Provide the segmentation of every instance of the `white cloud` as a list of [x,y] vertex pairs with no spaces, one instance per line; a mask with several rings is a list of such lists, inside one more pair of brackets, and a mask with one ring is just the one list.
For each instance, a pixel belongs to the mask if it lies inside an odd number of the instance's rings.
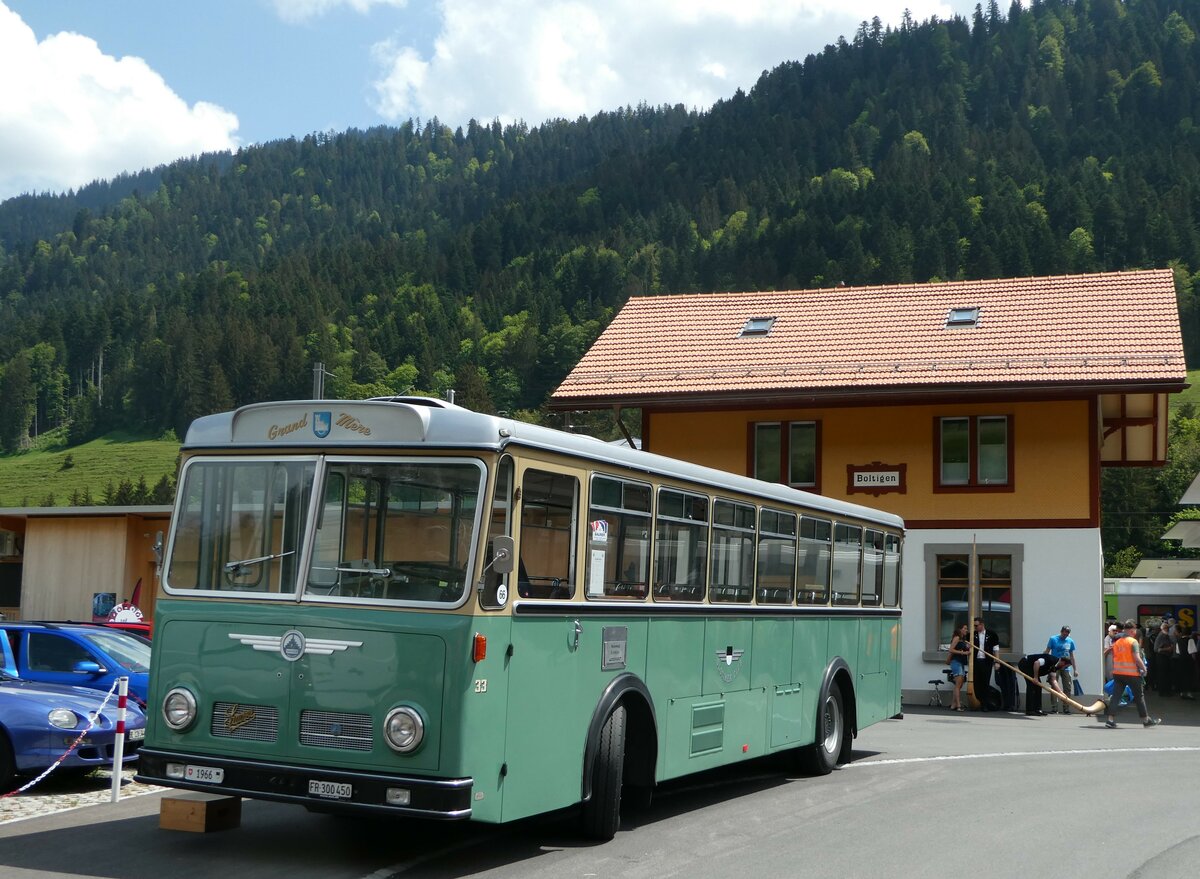
[[844,33],[849,39],[858,22],[878,16],[886,23],[898,24],[906,7],[915,21],[952,15],[948,0],[469,0],[441,0],[441,30],[426,58],[411,46],[388,40],[373,47],[382,72],[374,84],[377,112],[390,122],[436,116],[448,125],[464,124],[468,119],[538,122],[555,117],[573,118],[644,101],[652,105],[681,103],[703,109],[738,88],[749,89],[764,69],[817,52]]
[[190,108],[142,59],[134,57],[115,58],[104,54],[93,39],[64,31],[40,42],[16,13],[0,5],[0,125],[0,199],[28,191],[59,191],[118,174],[154,166],[200,152],[237,148],[237,116],[215,105],[199,101]]
[[368,13],[372,6],[381,5],[403,7],[407,5],[407,0],[270,0],[279,18],[288,23],[300,23],[326,14],[340,7],[348,7],[359,13]]

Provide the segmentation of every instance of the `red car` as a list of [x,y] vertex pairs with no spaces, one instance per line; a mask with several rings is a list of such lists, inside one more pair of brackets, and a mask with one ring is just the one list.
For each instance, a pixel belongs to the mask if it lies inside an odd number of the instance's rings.
[[69,620],[57,622],[64,622],[71,625],[82,626],[89,625],[116,629],[139,637],[149,642],[152,638],[152,628],[153,624],[151,620],[135,622],[95,621],[82,621]]
[[152,636],[152,621],[136,622],[121,622],[105,621],[97,624],[107,627],[116,629],[151,640]]

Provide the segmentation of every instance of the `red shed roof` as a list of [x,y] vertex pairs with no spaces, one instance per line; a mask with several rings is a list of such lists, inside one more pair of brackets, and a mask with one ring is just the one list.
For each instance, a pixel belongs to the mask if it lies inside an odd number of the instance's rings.
[[[978,392],[1182,390],[1187,379],[1172,271],[1163,269],[1081,275],[771,292],[674,295],[631,298],[550,398],[552,406],[562,409],[628,405],[825,398],[845,396]],[[766,333],[752,333],[747,321],[773,318]]]

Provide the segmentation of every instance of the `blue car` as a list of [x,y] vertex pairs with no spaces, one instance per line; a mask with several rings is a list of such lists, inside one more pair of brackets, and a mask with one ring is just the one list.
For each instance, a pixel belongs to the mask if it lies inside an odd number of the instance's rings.
[[83,687],[108,692],[118,677],[129,677],[128,690],[131,699],[144,709],[148,695],[150,643],[142,638],[99,625],[80,623],[0,622],[0,650],[3,654],[0,668],[21,680]]
[[[86,728],[91,717],[97,715],[96,723],[83,739],[58,768],[78,771],[112,767],[115,755],[117,703],[115,694],[101,712],[104,695],[89,689],[23,681],[0,671],[0,793],[9,793],[17,787],[17,776],[35,775],[56,762],[71,746]],[[131,701],[126,710],[126,736],[122,766],[134,762],[144,737],[146,715]]]

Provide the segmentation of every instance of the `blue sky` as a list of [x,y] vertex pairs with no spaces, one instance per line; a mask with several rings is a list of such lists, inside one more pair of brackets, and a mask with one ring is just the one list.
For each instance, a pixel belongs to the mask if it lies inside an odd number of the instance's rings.
[[538,122],[555,117],[574,118],[625,105],[679,103],[702,109],[754,82],[762,71],[817,51],[873,16],[895,25],[907,6],[917,20],[973,10],[968,0],[214,0],[180,3],[163,0],[0,0],[0,200],[27,191],[57,191],[197,153],[323,131],[338,131],[433,117],[455,126],[471,119]]

